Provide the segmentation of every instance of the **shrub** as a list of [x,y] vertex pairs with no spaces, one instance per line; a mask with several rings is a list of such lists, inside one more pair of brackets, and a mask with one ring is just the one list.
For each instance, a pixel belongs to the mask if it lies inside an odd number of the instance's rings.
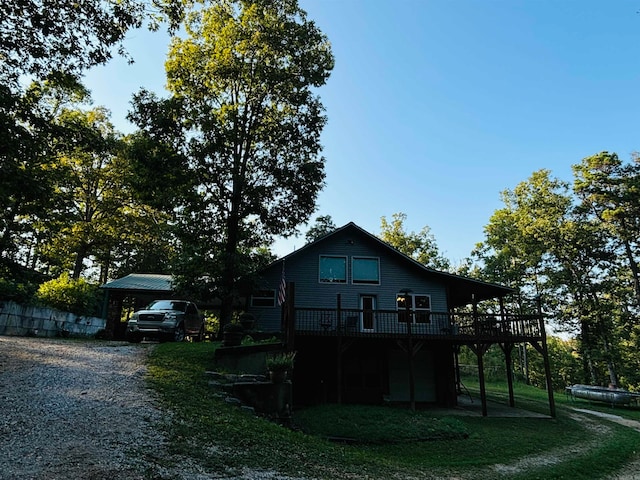
[[9,300],[21,304],[27,304],[32,302],[37,288],[36,285],[29,283],[21,283],[11,280],[0,278],[0,300]]
[[93,285],[82,279],[71,279],[67,273],[63,273],[59,278],[41,284],[36,294],[36,298],[38,302],[47,306],[79,315],[95,315],[99,306],[100,294],[97,285]]
[[219,330],[219,319],[216,313],[212,311],[205,311],[203,312],[205,319],[205,327],[206,331],[214,336],[218,334]]
[[296,352],[284,352],[271,355],[266,358],[266,363],[268,371],[285,371],[293,369]]

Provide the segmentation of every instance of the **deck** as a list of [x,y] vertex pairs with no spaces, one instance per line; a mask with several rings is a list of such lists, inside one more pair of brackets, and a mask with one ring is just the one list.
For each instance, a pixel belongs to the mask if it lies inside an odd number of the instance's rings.
[[400,339],[409,337],[419,340],[446,341],[458,344],[485,343],[515,343],[541,341],[544,335],[543,319],[538,315],[484,314],[413,311],[409,312],[393,310],[378,310],[295,308],[295,336],[318,336],[358,338],[377,338]]

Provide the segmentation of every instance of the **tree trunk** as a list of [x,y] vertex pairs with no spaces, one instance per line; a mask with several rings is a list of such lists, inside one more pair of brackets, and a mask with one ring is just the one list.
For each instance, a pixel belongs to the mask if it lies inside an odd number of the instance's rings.
[[227,220],[226,228],[227,232],[225,246],[221,290],[220,325],[220,334],[222,333],[224,326],[232,322],[235,281],[237,274],[237,251],[239,239],[240,220],[239,215],[239,207],[241,199],[241,180],[234,180],[233,192],[230,211]]
[[107,283],[108,279],[110,264],[111,256],[110,251],[108,251],[104,260],[101,265],[100,278],[100,283],[105,284],[103,283]]
[[78,249],[75,260],[73,273],[72,278],[75,279],[79,279],[84,267],[83,262],[86,257],[89,248],[86,244],[82,244]]
[[612,356],[610,349],[609,343],[606,338],[603,338],[603,347],[606,359],[607,366],[609,377],[609,382],[612,387],[617,388],[618,384],[617,375],[615,365],[613,361]]
[[623,241],[626,255],[628,260],[629,266],[632,273],[635,294],[636,300],[637,305],[640,306],[640,270],[638,264],[635,260],[632,249],[630,243],[626,238]]

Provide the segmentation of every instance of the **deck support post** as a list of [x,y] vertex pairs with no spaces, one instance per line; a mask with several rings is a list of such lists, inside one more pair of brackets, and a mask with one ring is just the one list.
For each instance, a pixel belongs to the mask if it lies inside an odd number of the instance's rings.
[[555,418],[556,416],[555,402],[554,398],[553,389],[552,378],[546,343],[546,339],[542,341],[544,344],[543,348],[545,352],[543,355],[546,380],[547,390],[549,402],[550,415]]
[[[538,342],[532,341],[531,344],[543,357],[543,361],[545,372],[546,384],[546,388],[548,396],[549,405],[550,411],[550,416],[556,418],[556,413],[555,402],[553,392],[552,377],[549,359],[548,356],[548,350],[546,342],[546,339],[543,335],[543,339],[540,345]],[[543,319],[541,317],[539,322],[543,323]]]
[[414,359],[415,352],[413,347],[412,328],[412,323],[413,319],[411,313],[411,306],[409,301],[412,290],[410,289],[404,289],[400,291],[404,295],[405,313],[405,317],[407,328],[407,351],[409,371],[409,387],[410,407],[412,411],[416,411],[415,392],[415,382]]
[[410,407],[412,411],[416,411],[415,392],[415,377],[414,352],[413,343],[410,324],[412,319],[409,319],[408,324],[408,348],[409,374],[409,383],[410,403]]
[[454,362],[455,370],[456,394],[459,395],[462,393],[462,388],[461,383],[462,385],[461,377],[459,361],[460,345],[458,344],[454,344],[453,347]]
[[285,344],[288,351],[293,351],[295,347],[295,332],[296,328],[295,321],[295,282],[289,282],[287,286],[287,293],[284,305],[284,318],[283,322],[285,326]]
[[482,410],[482,414],[485,418],[488,415],[487,406],[486,389],[484,373],[484,367],[483,356],[487,348],[483,345],[477,345],[477,349],[476,351],[478,366],[479,384],[481,400]]
[[[509,396],[509,407],[515,407],[515,404],[513,388],[513,371],[512,352],[514,347],[514,343],[502,343],[500,346],[505,356],[505,362]],[[506,331],[507,322],[504,302],[504,298],[500,296],[499,300],[501,323],[500,322],[502,332]]]
[[514,346],[513,344],[500,344],[501,348],[505,356],[505,360],[507,380],[508,385],[509,401],[509,407],[515,407],[514,393],[513,386],[513,370],[512,353]]
[[343,353],[342,342],[341,309],[341,296],[338,292],[337,297],[336,315],[337,325],[337,330],[338,334],[337,341],[337,370],[336,374],[337,388],[337,402],[339,405],[342,404],[343,381],[342,378],[342,357]]
[[[486,417],[488,413],[487,408],[486,390],[484,374],[484,366],[483,355],[487,349],[486,345],[479,343],[475,345],[475,352],[477,357],[480,393],[482,406],[482,415]],[[474,294],[472,294],[472,309],[473,321],[475,328],[476,336],[479,336],[479,328],[478,305]]]

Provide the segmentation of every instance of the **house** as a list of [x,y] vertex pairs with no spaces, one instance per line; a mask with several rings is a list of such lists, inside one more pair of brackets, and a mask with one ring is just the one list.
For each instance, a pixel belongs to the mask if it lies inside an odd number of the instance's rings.
[[[294,376],[294,401],[299,404],[325,402],[380,403],[385,402],[430,403],[445,406],[455,406],[460,385],[456,369],[456,353],[461,345],[469,345],[477,355],[484,415],[486,411],[482,357],[491,344],[500,343],[510,372],[511,350],[518,343],[529,342],[543,354],[547,368],[546,340],[541,315],[513,315],[505,312],[502,299],[514,292],[510,288],[431,269],[415,261],[353,223],[350,223],[275,262],[262,271],[249,296],[247,310],[255,315],[258,328],[265,332],[281,333],[288,348],[298,351]],[[498,312],[481,312],[480,305],[487,300],[499,301]],[[513,390],[510,382],[510,403],[513,407]],[[553,397],[550,391],[550,407],[554,415]]]

